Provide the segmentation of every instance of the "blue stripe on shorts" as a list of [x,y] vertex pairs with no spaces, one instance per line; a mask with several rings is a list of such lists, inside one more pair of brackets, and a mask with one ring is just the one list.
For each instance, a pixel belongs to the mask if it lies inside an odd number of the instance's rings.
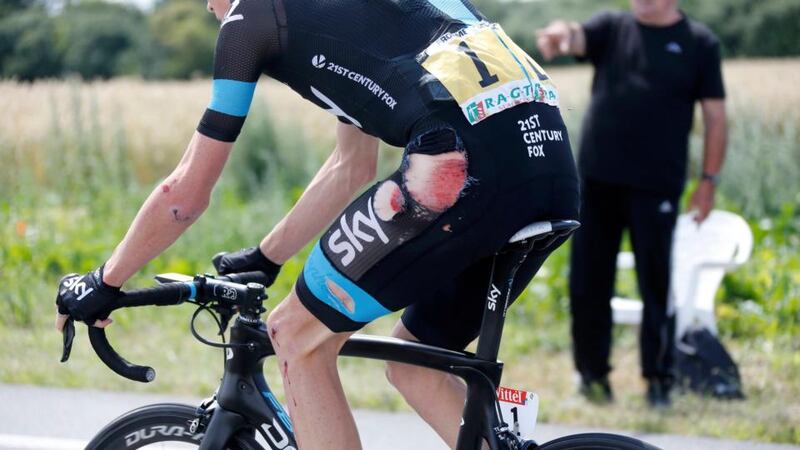
[[[316,298],[355,322],[367,323],[392,312],[383,306],[373,297],[343,275],[330,263],[317,242],[305,265],[303,274],[306,284],[311,292]],[[352,313],[327,286],[328,281],[333,282],[347,293],[354,300],[354,308]]]

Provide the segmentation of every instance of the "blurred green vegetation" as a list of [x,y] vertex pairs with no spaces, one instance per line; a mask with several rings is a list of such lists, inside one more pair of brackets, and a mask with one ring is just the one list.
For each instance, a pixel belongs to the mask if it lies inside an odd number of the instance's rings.
[[[210,74],[218,26],[213,16],[205,11],[204,4],[191,0],[165,0],[157,2],[151,11],[142,11],[130,5],[102,0],[75,0],[58,3],[42,0],[0,0],[0,77],[28,80],[75,75],[88,79],[133,75],[149,78],[172,78],[183,79]],[[682,8],[690,16],[707,24],[720,37],[726,57],[783,56],[800,55],[800,3],[795,0],[720,0],[714,1],[682,0]],[[601,9],[626,9],[628,0],[508,0],[474,0],[475,4],[492,20],[500,22],[517,42],[536,57],[535,30],[555,19],[585,20]],[[556,63],[571,63],[572,59],[562,58]]]
[[97,0],[67,1],[57,8],[50,2],[41,1],[0,0],[0,77],[27,80],[77,75],[84,79],[106,79],[113,76],[134,75],[146,78],[187,78],[207,75],[211,72],[218,25],[213,16],[205,11],[205,5],[191,0],[168,0],[158,3],[151,12],[144,12],[129,4]]
[[[45,159],[27,160],[32,156],[4,149],[0,136],[0,152],[13,159],[0,169],[0,209],[0,268],[7,308],[0,309],[0,323],[23,326],[32,324],[42,298],[50,297],[52,283],[67,271],[87,271],[102,263],[123,234],[156,179],[136,175],[137,162],[129,153],[126,131],[114,120],[107,130],[99,123],[94,98],[74,95],[68,132],[57,118],[54,104]],[[717,207],[740,213],[749,220],[756,238],[751,262],[727,278],[719,294],[721,303],[721,328],[728,336],[771,339],[788,334],[800,345],[800,146],[800,111],[781,116],[776,122],[760,119],[757,109],[752,117],[733,117],[728,157]],[[164,270],[191,273],[209,271],[208,257],[223,249],[233,249],[259,240],[270,223],[275,223],[296,199],[320,165],[332,141],[308,142],[302,128],[283,125],[279,133],[263,103],[256,102],[229,165],[215,193],[214,206],[190,230],[188,235],[141,272],[150,275]],[[563,322],[567,320],[567,250],[555,252],[529,290],[537,300],[520,309],[525,319]],[[398,152],[382,152],[384,175],[393,169]],[[635,281],[622,278],[619,289],[625,294],[635,295]],[[693,166],[699,166],[699,132],[693,133]],[[581,111],[572,111],[567,120],[569,129],[578,130]],[[173,161],[165,159],[147,173],[166,173]],[[283,279],[292,283],[299,263],[286,269]],[[765,150],[771,157],[760,157]]]

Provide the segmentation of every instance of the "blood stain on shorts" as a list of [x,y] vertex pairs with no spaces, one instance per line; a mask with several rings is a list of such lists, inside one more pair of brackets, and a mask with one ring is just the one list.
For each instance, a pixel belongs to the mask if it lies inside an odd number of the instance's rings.
[[399,185],[391,180],[386,180],[377,190],[374,197],[373,204],[376,213],[379,218],[384,221],[390,221],[396,215],[404,210],[405,206],[405,199]]
[[465,153],[457,150],[436,155],[412,154],[408,156],[408,167],[404,174],[406,188],[416,202],[433,212],[440,213],[451,207],[455,204],[467,182],[467,161]]

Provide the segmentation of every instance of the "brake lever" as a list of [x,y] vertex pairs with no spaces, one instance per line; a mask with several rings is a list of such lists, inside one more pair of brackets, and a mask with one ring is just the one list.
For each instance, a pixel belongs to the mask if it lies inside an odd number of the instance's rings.
[[62,332],[63,339],[63,343],[62,354],[60,362],[63,363],[69,359],[73,342],[75,335],[75,330],[74,321],[70,316],[65,323]]

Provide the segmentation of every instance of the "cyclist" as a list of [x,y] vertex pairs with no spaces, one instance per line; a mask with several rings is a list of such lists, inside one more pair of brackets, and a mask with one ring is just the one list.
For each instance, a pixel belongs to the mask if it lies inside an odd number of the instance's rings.
[[[287,402],[300,447],[307,449],[358,449],[359,437],[335,368],[338,351],[351,334],[379,316],[406,308],[393,336],[460,350],[478,335],[491,256],[519,229],[536,220],[577,218],[577,176],[566,130],[557,107],[557,90],[542,69],[496,25],[489,22],[466,0],[333,0],[208,0],[208,8],[222,23],[216,48],[212,99],[179,165],[147,199],[121,243],[104,265],[89,274],[66,276],[59,285],[57,328],[61,329],[68,316],[102,328],[110,323],[105,307],[121,295],[119,287],[142,266],[172,244],[207,207],[210,195],[245,119],[258,77],[263,73],[285,83],[308,100],[338,116],[336,147],[293,208],[256,247],[225,255],[217,266],[221,273],[262,270],[274,279],[283,263],[326,228],[288,297],[270,315],[267,322],[283,375]],[[386,372],[390,380],[449,445],[454,447],[466,390],[458,379],[442,373],[390,363]],[[406,148],[398,170],[351,202],[352,196],[375,177],[378,140]],[[546,258],[549,250],[531,255],[517,275],[516,298]]]

